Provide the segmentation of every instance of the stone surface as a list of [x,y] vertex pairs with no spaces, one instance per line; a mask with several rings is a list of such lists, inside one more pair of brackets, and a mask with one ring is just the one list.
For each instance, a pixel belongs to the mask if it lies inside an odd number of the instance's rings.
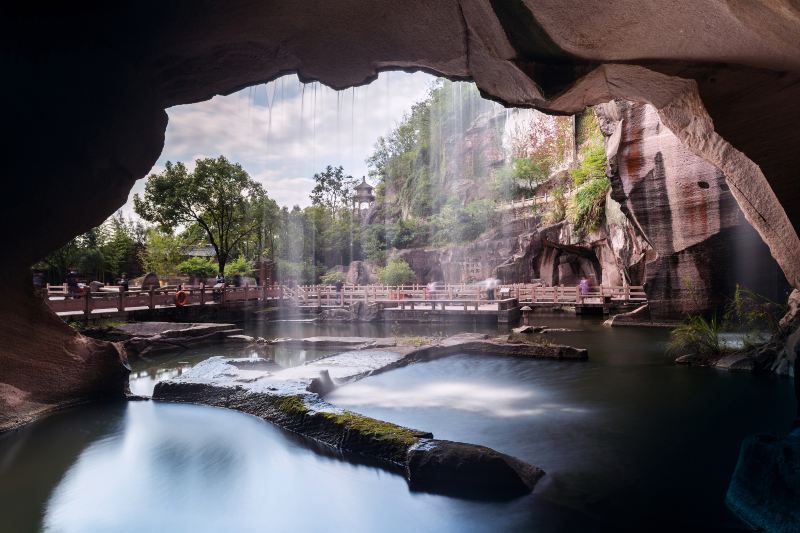
[[737,371],[752,372],[755,370],[756,366],[753,356],[749,354],[732,354],[730,355],[724,356],[715,362],[716,367],[728,370]]
[[729,486],[725,502],[733,512],[755,529],[772,533],[793,533],[800,530],[800,466],[800,429],[795,429],[792,433],[782,438],[765,435],[760,435],[747,438],[742,445],[738,462]]
[[[397,347],[346,352],[323,358],[301,366],[283,369],[263,359],[230,359],[214,357],[202,362],[175,378],[157,383],[153,395],[155,400],[195,403],[230,408],[260,417],[284,428],[339,450],[366,456],[392,468],[402,467],[412,489],[479,499],[506,499],[529,493],[544,473],[541,469],[486,447],[464,443],[434,440],[431,433],[398,426],[339,409],[323,400],[320,396],[347,383],[401,366],[455,353],[494,353],[513,354],[500,348],[502,343],[488,341],[485,335],[466,334],[450,337],[437,346],[417,347]],[[553,357],[561,347],[545,352]],[[533,357],[533,348],[527,347],[527,354]]]
[[436,439],[421,439],[408,449],[406,476],[411,489],[459,496],[469,498],[492,499],[505,499],[523,495],[532,491],[537,481],[544,475],[544,471],[534,466],[486,447]]
[[6,197],[19,199],[0,211],[0,227],[27,229],[6,235],[7,256],[0,267],[7,289],[0,306],[0,383],[3,389],[1,415],[10,417],[19,396],[75,399],[120,386],[121,358],[111,347],[87,342],[76,333],[57,328],[58,319],[44,310],[28,286],[30,265],[74,236],[100,224],[126,201],[131,186],[151,169],[163,147],[168,107],[200,101],[291,72],[340,88],[367,82],[382,68],[423,69],[456,78],[472,77],[484,93],[507,103],[569,113],[616,98],[653,104],[664,124],[695,153],[720,169],[743,212],[766,242],[792,287],[800,288],[800,244],[795,229],[800,221],[800,190],[796,186],[796,147],[800,142],[800,37],[800,9],[790,0],[763,3],[698,1],[687,3],[622,1],[598,7],[585,2],[456,0],[391,2],[317,1],[304,5],[236,0],[222,4],[177,2],[155,6],[119,3],[98,10],[36,12],[16,6],[2,20],[6,79],[17,81],[3,85],[4,100],[16,102],[6,110],[7,152],[15,154],[5,170]]
[[621,101],[613,101],[596,107],[603,131],[607,138],[606,146],[611,170],[612,196],[645,243],[640,267],[632,271],[631,285],[646,285],[651,314],[654,319],[679,317],[689,313],[702,312],[721,307],[738,282],[771,298],[780,299],[779,270],[756,234],[745,221],[722,171],[691,151],[666,127],[654,106]]
[[255,341],[253,337],[242,335],[242,330],[237,328],[234,324],[149,322],[142,322],[121,325],[116,328],[133,336],[122,343],[129,357],[148,357],[162,353],[180,351],[196,346],[223,341],[251,343]]

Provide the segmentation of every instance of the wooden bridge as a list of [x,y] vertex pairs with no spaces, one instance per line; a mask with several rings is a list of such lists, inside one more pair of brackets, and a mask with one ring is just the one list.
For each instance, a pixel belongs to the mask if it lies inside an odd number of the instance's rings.
[[395,319],[412,316],[420,310],[449,314],[509,316],[525,305],[535,308],[572,307],[576,313],[595,311],[608,312],[609,308],[640,305],[648,300],[642,286],[609,286],[594,287],[582,292],[578,286],[547,287],[537,284],[507,284],[495,289],[495,299],[489,299],[486,290],[475,284],[452,284],[430,291],[426,286],[414,284],[398,286],[372,285],[345,285],[339,292],[331,285],[225,287],[219,290],[209,286],[183,288],[169,287],[147,290],[136,288],[124,292],[114,286],[72,297],[65,286],[48,286],[45,292],[45,300],[52,310],[62,316],[83,316],[87,318],[99,314],[112,314],[190,306],[252,304],[269,304],[286,305],[310,312],[349,306],[357,302],[380,305],[381,309]]

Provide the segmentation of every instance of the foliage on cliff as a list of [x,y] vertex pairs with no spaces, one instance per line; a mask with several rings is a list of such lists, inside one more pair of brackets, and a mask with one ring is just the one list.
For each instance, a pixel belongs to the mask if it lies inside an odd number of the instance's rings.
[[604,145],[595,143],[590,143],[581,148],[582,156],[580,165],[570,171],[574,186],[578,188],[570,200],[567,214],[570,221],[577,232],[592,232],[601,226],[605,219],[605,207],[606,197],[611,185],[606,173],[607,162]]
[[410,265],[401,259],[393,259],[388,262],[387,266],[378,270],[378,277],[381,283],[385,285],[395,286],[410,283],[414,281],[416,276]]

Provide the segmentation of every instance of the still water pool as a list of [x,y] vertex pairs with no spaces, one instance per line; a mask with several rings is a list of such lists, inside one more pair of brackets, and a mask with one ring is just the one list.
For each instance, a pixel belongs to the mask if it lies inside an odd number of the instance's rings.
[[[329,401],[372,416],[434,432],[437,437],[487,445],[540,466],[548,473],[532,495],[505,502],[484,503],[410,492],[401,477],[353,458],[315,451],[313,446],[256,418],[217,408],[147,402],[82,407],[56,414],[0,438],[0,531],[107,532],[142,531],[621,531],[739,530],[744,527],[724,507],[724,495],[742,437],[756,432],[785,432],[794,413],[790,380],[674,366],[664,354],[666,331],[603,328],[598,320],[551,317],[536,323],[574,330],[547,334],[552,341],[590,349],[590,362],[527,361],[501,357],[458,355],[377,375],[335,391]],[[309,323],[246,324],[248,334],[267,336],[434,334],[479,329],[377,325],[337,326],[335,331]],[[156,380],[171,376],[211,355],[249,356],[247,349],[222,346],[200,349],[136,365],[132,389],[147,394]],[[295,352],[276,357],[286,367],[324,354]]]

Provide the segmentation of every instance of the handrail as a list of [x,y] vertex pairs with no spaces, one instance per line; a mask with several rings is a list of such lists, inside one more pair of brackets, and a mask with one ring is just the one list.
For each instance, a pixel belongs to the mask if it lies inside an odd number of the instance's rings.
[[[475,284],[454,284],[442,286],[433,291],[420,284],[408,284],[396,286],[378,285],[343,285],[339,292],[334,285],[308,285],[289,287],[279,285],[266,287],[261,286],[225,287],[216,290],[213,286],[189,287],[180,289],[187,294],[185,305],[198,305],[270,300],[291,301],[298,305],[341,306],[358,302],[395,304],[403,309],[408,305],[412,308],[419,305],[473,307],[477,310],[480,305],[515,300],[521,304],[575,304],[590,303],[594,300],[617,302],[647,302],[647,297],[643,286],[601,286],[582,291],[579,286],[562,286],[548,287],[537,284],[520,284],[503,285],[495,290],[496,299],[489,299],[486,290]],[[87,316],[97,311],[164,308],[177,306],[178,287],[161,287],[148,290],[137,289],[115,292],[97,291],[75,296],[60,291],[45,291],[44,299],[53,311],[58,313],[81,312]]]

